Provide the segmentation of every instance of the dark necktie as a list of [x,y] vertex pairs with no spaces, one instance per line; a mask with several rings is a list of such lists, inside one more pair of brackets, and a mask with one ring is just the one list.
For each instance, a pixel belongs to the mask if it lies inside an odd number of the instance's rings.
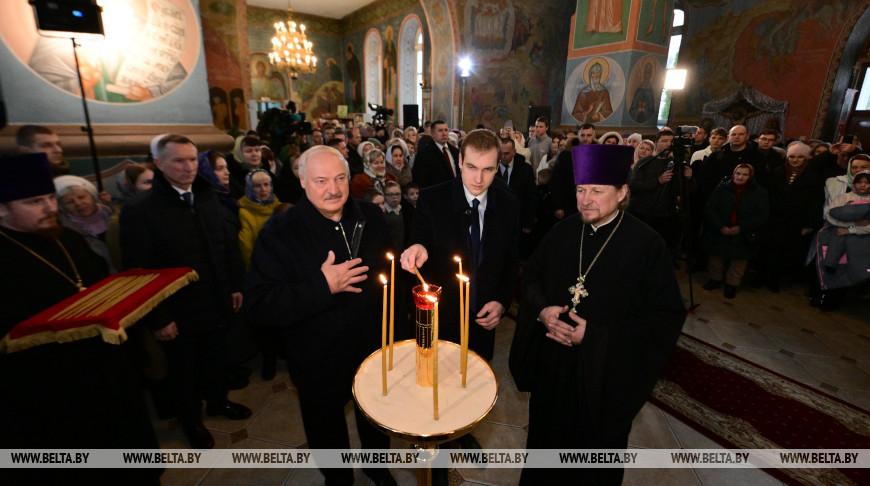
[[185,192],[180,195],[180,196],[183,201],[187,206],[192,208],[193,206],[193,196],[191,192]]
[[455,170],[452,162],[449,155],[447,146],[445,145],[442,149],[442,153],[446,163],[447,163],[454,178],[456,175]]
[[476,276],[481,257],[481,232],[479,206],[480,202],[476,197],[472,201],[471,219],[472,217],[470,234],[472,255],[471,277],[473,282],[469,305],[472,313],[476,313],[478,309],[476,300],[477,288]]

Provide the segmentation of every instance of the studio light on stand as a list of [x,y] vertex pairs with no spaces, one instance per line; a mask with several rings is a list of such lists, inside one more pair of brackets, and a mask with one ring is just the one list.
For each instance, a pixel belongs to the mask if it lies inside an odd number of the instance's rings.
[[460,117],[460,129],[464,129],[464,118],[465,96],[467,80],[471,75],[473,64],[469,56],[463,56],[458,63],[459,73],[461,80],[461,94]]
[[103,192],[103,185],[94,136],[87,103],[77,50],[80,45],[76,39],[89,38],[103,38],[104,33],[101,15],[103,9],[91,0],[67,0],[63,2],[48,0],[29,0],[34,12],[38,33],[43,36],[52,37],[69,38],[72,43],[74,59],[86,125],[84,130],[87,134],[92,162],[98,191]]

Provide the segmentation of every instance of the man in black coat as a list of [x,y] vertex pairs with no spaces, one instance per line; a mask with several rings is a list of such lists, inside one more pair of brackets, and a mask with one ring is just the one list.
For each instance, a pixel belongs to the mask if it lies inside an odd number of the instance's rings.
[[141,194],[126,205],[120,217],[123,263],[125,268],[159,268],[185,266],[194,268],[199,275],[199,280],[183,289],[152,311],[146,319],[156,338],[162,342],[168,360],[167,391],[173,398],[180,422],[192,446],[198,448],[213,448],[214,440],[201,422],[201,393],[205,395],[209,415],[223,415],[231,419],[244,419],[252,414],[247,407],[227,401],[227,386],[224,380],[226,353],[226,327],[232,313],[238,311],[242,302],[243,270],[237,236],[225,221],[220,203],[206,180],[197,177],[197,151],[192,141],[180,135],[167,135],[159,142],[152,190]]
[[458,163],[459,159],[459,151],[448,143],[449,129],[446,122],[439,120],[432,123],[432,142],[419,144],[412,171],[413,179],[423,189],[456,178],[459,173]]
[[498,177],[505,183],[520,202],[520,217],[522,233],[520,240],[520,254],[524,260],[531,253],[530,236],[535,224],[536,212],[537,190],[534,171],[523,155],[517,154],[514,141],[509,138],[500,139],[501,158],[499,168]]
[[413,237],[414,244],[403,252],[401,262],[404,269],[412,273],[418,267],[435,284],[442,286],[442,308],[446,309],[441,316],[444,339],[458,342],[458,315],[448,310],[457,309],[458,283],[453,256],[460,256],[472,280],[470,309],[472,321],[469,333],[469,347],[489,361],[493,357],[495,328],[512,301],[512,293],[517,276],[518,242],[520,231],[520,205],[516,198],[503,183],[494,183],[497,171],[499,142],[496,136],[488,130],[478,129],[468,133],[463,143],[460,159],[461,178],[438,185],[422,191],[415,215]]
[[[303,153],[299,161],[299,172],[305,195],[296,206],[272,219],[261,232],[253,253],[247,282],[248,316],[257,325],[274,327],[280,330],[286,347],[290,375],[298,391],[303,422],[309,449],[350,448],[344,409],[351,396],[351,389],[356,368],[366,356],[379,347],[380,287],[376,279],[368,279],[369,269],[384,267],[388,233],[382,212],[377,206],[349,198],[349,169],[346,161],[335,148],[317,145]],[[363,448],[389,449],[389,439],[375,430],[359,410],[355,408],[357,426]],[[328,484],[353,484],[353,475],[351,469],[321,469]],[[386,469],[364,471],[378,484],[395,484]]]

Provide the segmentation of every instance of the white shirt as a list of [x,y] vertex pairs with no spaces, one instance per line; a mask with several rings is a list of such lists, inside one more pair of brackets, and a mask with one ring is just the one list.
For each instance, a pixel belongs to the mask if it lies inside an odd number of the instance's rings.
[[712,154],[712,148],[708,145],[707,147],[692,154],[690,162],[690,166],[694,164],[697,161],[701,161],[708,156]]
[[468,203],[469,207],[473,207],[472,204],[472,200],[476,198],[480,201],[478,209],[479,214],[480,234],[481,240],[483,235],[484,223],[484,217],[487,204],[487,195],[488,191],[486,191],[481,194],[477,196],[472,195],[463,184],[463,189],[466,199]]
[[438,147],[439,152],[443,153],[446,146],[447,155],[450,162],[450,168],[455,178],[457,174],[455,162],[453,159],[452,154],[447,143],[443,144],[436,142],[436,146]]
[[191,204],[193,204],[194,199],[194,195],[192,191],[192,187],[186,190],[178,187],[172,184],[170,184],[173,189],[178,193],[180,198],[183,200],[182,195],[186,193],[190,193],[191,195]]

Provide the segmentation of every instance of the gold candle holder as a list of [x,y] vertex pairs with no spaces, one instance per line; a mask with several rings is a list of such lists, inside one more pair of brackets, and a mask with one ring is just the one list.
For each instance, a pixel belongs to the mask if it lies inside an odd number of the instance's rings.
[[431,299],[440,300],[441,286],[428,284],[415,286],[412,290],[415,305],[416,337],[416,382],[418,386],[427,387],[433,387],[434,378],[434,353],[433,349],[434,337],[435,305]]

